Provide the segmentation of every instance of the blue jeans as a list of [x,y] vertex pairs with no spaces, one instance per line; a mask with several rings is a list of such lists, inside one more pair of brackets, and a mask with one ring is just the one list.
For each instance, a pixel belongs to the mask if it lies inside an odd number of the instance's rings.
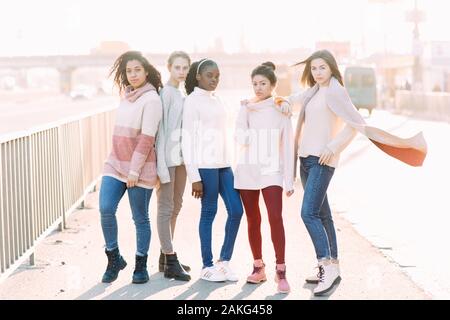
[[103,176],[101,186],[99,203],[100,201],[101,224],[106,245],[108,251],[118,248],[118,231],[116,215],[117,207],[126,190],[128,192],[128,196],[136,231],[136,240],[137,250],[136,255],[145,256],[149,249],[151,233],[148,210],[150,198],[153,190],[140,187],[127,188],[125,183],[119,180],[109,176]]
[[304,193],[301,211],[301,215],[313,243],[318,261],[319,259],[330,258],[337,259],[337,245],[336,234],[330,208],[328,201],[326,192],[334,172],[335,168],[325,165],[318,164],[319,157],[313,156],[309,156],[305,158],[300,156],[300,171],[301,181],[304,189]]
[[209,267],[213,266],[212,244],[212,225],[217,212],[218,204],[218,195],[220,194],[225,204],[228,216],[225,227],[225,236],[220,255],[220,260],[225,261],[229,261],[232,255],[235,241],[243,212],[242,204],[239,192],[234,187],[234,176],[230,167],[217,169],[199,169],[200,174],[203,186],[203,196],[201,200],[201,215],[199,225],[199,229],[203,267]]

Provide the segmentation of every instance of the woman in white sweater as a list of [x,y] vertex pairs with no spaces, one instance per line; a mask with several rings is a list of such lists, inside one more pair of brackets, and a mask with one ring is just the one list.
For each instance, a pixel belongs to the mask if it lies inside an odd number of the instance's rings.
[[294,163],[293,132],[290,117],[282,113],[274,100],[273,93],[277,82],[274,63],[266,62],[254,69],[251,76],[255,97],[247,103],[242,105],[237,119],[235,139],[238,144],[238,158],[235,173],[235,188],[240,191],[248,222],[248,236],[254,260],[252,274],[247,277],[247,283],[259,283],[266,280],[265,265],[262,259],[261,218],[259,203],[259,194],[263,195],[267,209],[271,231],[271,236],[275,251],[276,259],[276,275],[275,280],[278,284],[278,292],[287,293],[291,290],[286,278],[285,253],[285,236],[282,215],[282,208],[283,186],[288,197],[294,193],[292,172]]
[[[227,114],[225,106],[215,93],[219,80],[220,74],[217,64],[209,59],[203,59],[191,65],[185,84],[188,95],[185,100],[183,114],[182,151],[188,177],[192,185],[192,195],[196,198],[201,198],[201,212],[199,228],[203,266],[201,273],[201,278],[208,281],[238,281],[237,277],[230,267],[229,262],[232,256],[233,250],[243,211],[241,200],[238,191],[233,188],[234,178],[230,163],[230,155],[227,149]],[[228,216],[225,227],[225,234],[219,260],[216,264],[213,263],[212,246],[212,224],[217,213],[218,197],[219,193],[226,206]]]

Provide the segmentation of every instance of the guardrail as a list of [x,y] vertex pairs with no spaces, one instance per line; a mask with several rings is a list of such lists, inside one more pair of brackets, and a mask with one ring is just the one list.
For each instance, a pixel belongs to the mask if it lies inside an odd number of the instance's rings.
[[30,264],[34,264],[34,250],[37,243],[56,228],[64,229],[66,217],[82,204],[86,195],[93,190],[100,177],[104,161],[110,148],[116,108],[108,107],[62,120],[29,130],[0,136],[0,281],[7,277],[29,257]]
[[433,120],[446,121],[450,121],[450,93],[434,92],[417,92],[402,90],[396,91],[395,100],[395,111],[404,114],[422,117]]

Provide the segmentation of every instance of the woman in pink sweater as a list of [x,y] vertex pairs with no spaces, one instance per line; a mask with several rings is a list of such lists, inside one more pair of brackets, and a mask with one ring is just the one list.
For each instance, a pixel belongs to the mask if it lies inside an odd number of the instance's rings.
[[259,196],[262,192],[266,205],[271,231],[271,236],[275,251],[276,259],[276,273],[275,280],[278,285],[277,289],[281,293],[288,293],[290,288],[286,278],[285,253],[285,236],[282,215],[282,206],[283,186],[288,197],[292,195],[294,191],[292,174],[294,162],[293,131],[289,116],[282,113],[274,100],[273,94],[277,81],[274,63],[266,62],[254,69],[251,76],[255,97],[241,106],[236,125],[236,132],[235,137],[238,144],[238,157],[235,175],[234,187],[239,190],[244,206],[248,224],[248,236],[254,260],[252,274],[247,277],[247,283],[259,283],[266,280],[265,265],[262,259],[261,218],[259,204]]
[[136,263],[132,283],[146,283],[149,279],[146,265],[151,233],[148,209],[150,199],[153,189],[157,183],[157,177],[155,145],[155,139],[162,114],[162,106],[159,93],[162,86],[160,73],[138,51],[129,51],[120,56],[116,61],[111,72],[114,76],[114,80],[123,95],[116,114],[116,120],[112,140],[112,150],[105,163],[100,192],[100,203],[101,223],[106,245],[105,253],[108,259],[108,265],[101,282],[112,282],[117,278],[119,271],[125,268],[126,262],[120,254],[117,237],[118,232],[117,227],[116,213],[118,205],[126,190],[127,192],[136,229],[136,239],[137,249],[135,259]]

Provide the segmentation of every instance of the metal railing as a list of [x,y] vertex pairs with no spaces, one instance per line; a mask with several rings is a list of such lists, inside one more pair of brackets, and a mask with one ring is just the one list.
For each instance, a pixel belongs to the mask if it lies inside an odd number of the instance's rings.
[[111,146],[113,127],[116,108],[110,107],[68,118],[26,131],[0,136],[0,281],[7,277],[29,257],[30,264],[34,264],[34,251],[36,244],[56,228],[64,229],[66,217],[82,204],[86,195],[93,190],[101,174],[103,163]]

